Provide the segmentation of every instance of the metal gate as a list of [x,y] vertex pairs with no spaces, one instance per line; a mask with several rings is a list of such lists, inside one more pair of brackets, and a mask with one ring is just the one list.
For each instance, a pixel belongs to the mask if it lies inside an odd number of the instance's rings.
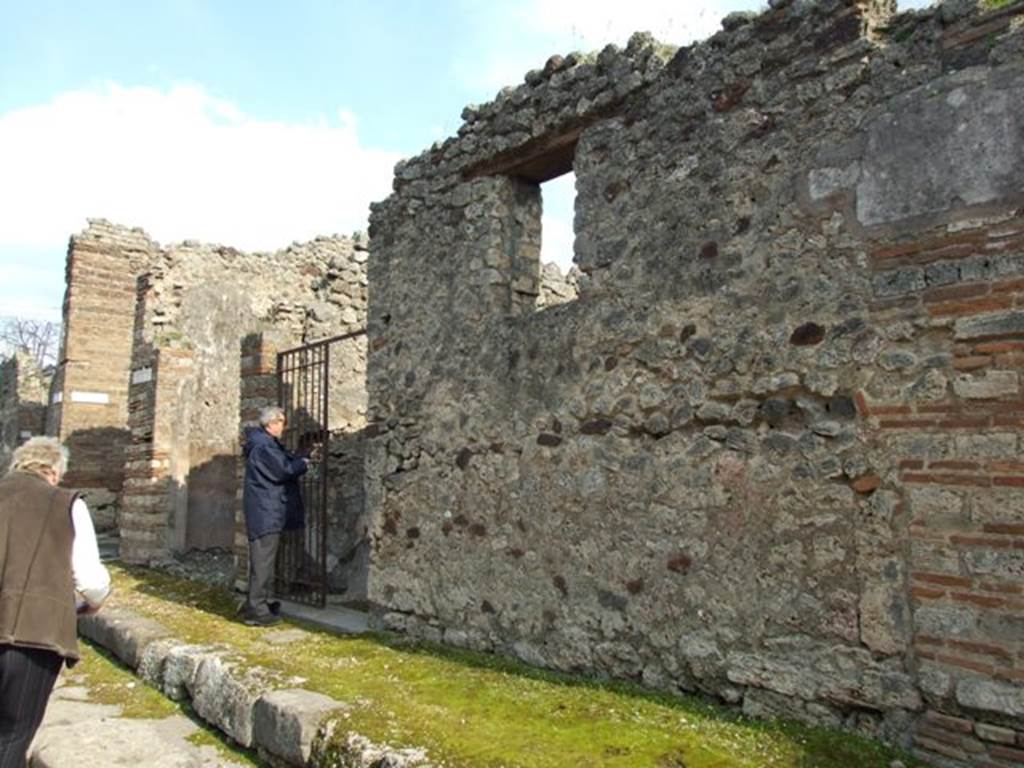
[[327,533],[328,513],[330,413],[330,350],[333,343],[365,335],[365,330],[330,338],[279,353],[277,361],[278,400],[285,413],[287,424],[281,439],[287,450],[299,455],[314,454],[308,472],[298,479],[305,512],[304,528],[284,532],[279,545],[275,567],[275,593],[283,598],[320,607],[325,606],[327,595]]

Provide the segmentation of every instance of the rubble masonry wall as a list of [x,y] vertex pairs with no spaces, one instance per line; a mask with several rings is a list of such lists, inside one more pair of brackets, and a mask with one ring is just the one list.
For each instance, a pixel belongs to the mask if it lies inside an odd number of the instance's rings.
[[[705,691],[757,715],[780,714],[858,729],[914,747],[936,766],[1021,760],[1024,710],[1024,398],[1020,379],[1024,338],[1024,3],[985,13],[964,1],[893,17],[892,2],[774,2],[763,15],[733,14],[710,40],[674,52],[641,35],[596,57],[556,57],[488,105],[467,108],[459,135],[396,167],[394,191],[370,216],[368,504],[375,524],[369,591],[381,625],[453,644],[510,653],[538,665],[634,679],[659,688]],[[569,168],[576,172],[577,300],[539,309],[540,182]]]

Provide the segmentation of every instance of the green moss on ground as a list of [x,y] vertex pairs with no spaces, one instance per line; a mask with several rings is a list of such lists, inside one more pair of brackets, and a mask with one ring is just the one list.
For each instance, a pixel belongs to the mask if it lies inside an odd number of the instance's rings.
[[265,764],[257,760],[253,751],[242,748],[229,741],[218,731],[207,724],[188,706],[174,702],[137,678],[132,671],[113,658],[106,650],[87,641],[80,641],[81,662],[64,674],[69,684],[87,688],[90,702],[120,707],[120,718],[159,719],[180,714],[190,718],[200,729],[187,740],[199,746],[214,746],[229,762],[260,768]]
[[74,667],[66,671],[65,676],[68,683],[85,687],[89,692],[89,700],[96,703],[121,707],[121,716],[127,718],[140,718],[161,719],[177,713],[179,708],[159,692],[142,682],[128,669],[112,658],[108,652],[87,642],[80,641],[81,661]]
[[265,667],[277,676],[352,705],[345,715],[347,728],[371,739],[397,746],[420,746],[448,767],[546,767],[580,766],[688,768],[886,768],[897,757],[910,767],[924,764],[870,740],[848,733],[785,722],[755,722],[695,698],[664,696],[630,684],[601,682],[540,670],[496,656],[413,642],[391,635],[338,636],[307,627],[301,640],[281,644],[279,632],[302,623],[286,622],[273,628],[250,628],[236,621],[236,599],[226,591],[142,569],[114,568],[116,591],[113,603],[155,619],[193,643],[227,643],[249,663]]

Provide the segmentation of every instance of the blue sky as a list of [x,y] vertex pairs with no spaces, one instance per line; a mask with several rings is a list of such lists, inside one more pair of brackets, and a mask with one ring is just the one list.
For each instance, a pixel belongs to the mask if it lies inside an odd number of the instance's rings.
[[[624,43],[633,30],[649,30],[666,42],[683,44],[715,32],[725,12],[763,7],[749,0],[475,0],[297,0],[287,3],[258,0],[95,0],[91,2],[0,0],[0,314],[59,318],[66,240],[93,216],[142,227],[163,243],[192,237],[252,249],[273,249],[320,234],[364,229],[368,203],[387,195],[393,163],[458,130],[463,105],[490,100],[501,86],[518,83],[527,70],[541,66],[549,55]],[[545,185],[545,258],[566,265],[571,257],[572,177]],[[900,7],[925,6],[921,0]]]

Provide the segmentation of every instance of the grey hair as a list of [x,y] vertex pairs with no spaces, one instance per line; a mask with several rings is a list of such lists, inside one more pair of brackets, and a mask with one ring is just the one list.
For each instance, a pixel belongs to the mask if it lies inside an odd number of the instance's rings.
[[55,471],[59,479],[63,476],[67,468],[69,453],[67,449],[58,438],[37,436],[31,438],[13,452],[12,461],[9,471],[17,471],[29,473],[44,477],[51,471]]
[[260,410],[259,421],[261,427],[266,427],[271,423],[278,420],[286,419],[284,410],[278,406],[269,406]]

